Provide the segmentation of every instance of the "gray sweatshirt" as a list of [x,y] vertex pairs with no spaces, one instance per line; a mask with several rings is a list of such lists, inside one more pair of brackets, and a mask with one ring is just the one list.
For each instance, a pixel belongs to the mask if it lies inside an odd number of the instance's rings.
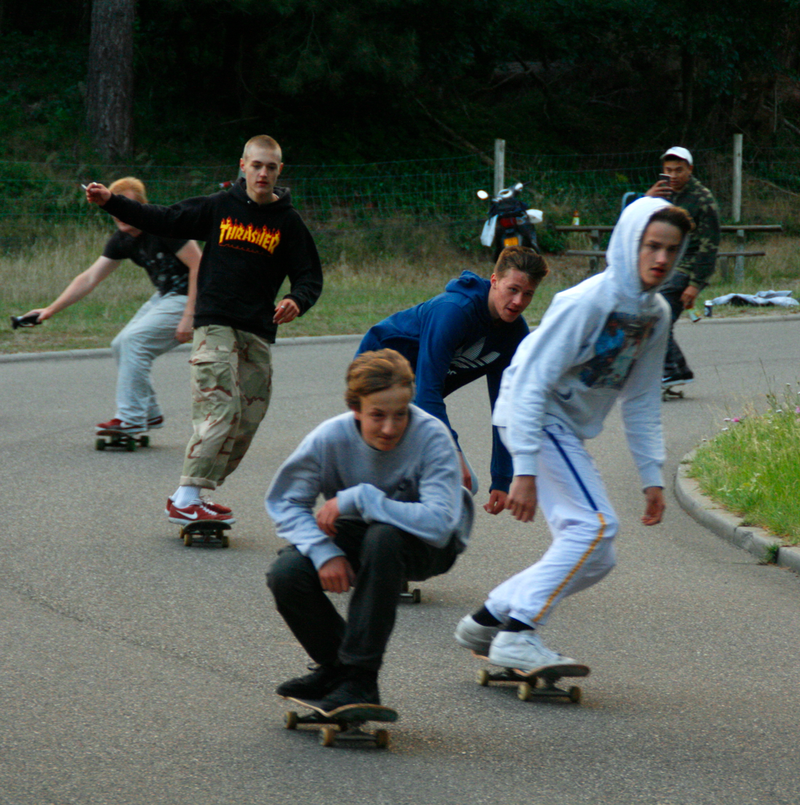
[[313,508],[320,494],[326,500],[337,497],[341,516],[392,525],[437,547],[444,547],[454,535],[466,546],[474,515],[472,496],[461,485],[460,463],[454,442],[447,428],[437,419],[411,404],[408,427],[399,444],[388,452],[372,448],[363,440],[352,411],[325,421],[306,436],[298,447],[279,469],[268,490],[265,503],[268,514],[276,522],[278,535],[292,543],[320,569],[328,560],[345,554],[317,525]]

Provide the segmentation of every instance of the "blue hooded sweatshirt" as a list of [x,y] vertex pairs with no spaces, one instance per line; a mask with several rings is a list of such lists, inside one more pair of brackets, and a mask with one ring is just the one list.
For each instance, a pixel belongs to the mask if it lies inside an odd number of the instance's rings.
[[[441,420],[450,430],[458,446],[458,438],[449,421],[444,400],[447,395],[482,376],[486,376],[492,410],[498,395],[503,371],[508,366],[517,347],[530,331],[522,316],[511,324],[493,319],[489,313],[488,298],[491,282],[470,271],[463,271],[459,278],[449,281],[444,293],[411,308],[394,314],[373,326],[363,338],[356,354],[386,348],[395,349],[409,360],[416,374],[416,405]],[[494,428],[491,465],[492,489],[507,491],[513,474],[510,456]]]

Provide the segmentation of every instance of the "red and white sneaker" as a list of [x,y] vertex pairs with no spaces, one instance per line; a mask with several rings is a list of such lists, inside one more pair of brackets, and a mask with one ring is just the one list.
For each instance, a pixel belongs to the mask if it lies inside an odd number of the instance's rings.
[[132,434],[146,433],[147,429],[145,426],[127,423],[115,417],[107,422],[99,423],[96,427],[96,434],[101,435]]
[[235,523],[235,519],[230,516],[230,509],[228,514],[224,514],[213,510],[205,505],[204,501],[198,500],[183,508],[179,508],[175,506],[171,498],[168,498],[165,512],[169,521],[176,524],[183,525],[204,521],[209,522],[219,522],[231,525]]
[[165,418],[161,415],[147,419],[147,430],[157,429],[163,427],[164,419]]
[[208,508],[218,513],[226,515],[232,515],[232,509],[228,507],[221,504],[216,503],[206,498],[202,498],[203,504]]

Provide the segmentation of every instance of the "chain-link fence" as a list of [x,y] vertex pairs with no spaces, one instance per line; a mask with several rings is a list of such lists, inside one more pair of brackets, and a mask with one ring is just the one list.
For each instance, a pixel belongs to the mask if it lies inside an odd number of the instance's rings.
[[[485,157],[470,155],[464,157],[347,165],[287,165],[280,183],[291,187],[294,202],[320,239],[350,231],[402,226],[479,227],[487,205],[476,198],[476,190],[493,186],[493,169]],[[108,223],[100,212],[85,203],[80,185],[96,179],[107,184],[123,175],[136,175],[145,182],[151,202],[168,204],[186,197],[211,193],[238,176],[236,160],[227,165],[188,166],[71,164],[49,161],[39,163],[0,161],[0,249],[7,251],[30,243],[62,225]],[[505,184],[523,180],[530,205],[545,211],[545,225],[569,223],[576,209],[585,224],[614,224],[625,192],[643,192],[658,179],[660,150],[592,155],[539,155],[506,150]],[[800,152],[796,149],[745,149],[744,178],[752,193],[800,199]],[[694,150],[696,176],[716,194],[724,220],[729,216],[732,181],[732,149],[721,146],[717,149]],[[768,202],[744,210],[748,222],[790,223],[773,216]],[[779,213],[788,216],[786,206]]]

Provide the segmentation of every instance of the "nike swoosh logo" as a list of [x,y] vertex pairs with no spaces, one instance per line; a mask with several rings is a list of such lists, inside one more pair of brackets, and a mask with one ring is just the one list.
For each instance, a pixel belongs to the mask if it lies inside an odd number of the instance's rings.
[[193,520],[197,519],[199,516],[197,513],[191,514],[184,512],[180,512],[181,517],[188,519]]

